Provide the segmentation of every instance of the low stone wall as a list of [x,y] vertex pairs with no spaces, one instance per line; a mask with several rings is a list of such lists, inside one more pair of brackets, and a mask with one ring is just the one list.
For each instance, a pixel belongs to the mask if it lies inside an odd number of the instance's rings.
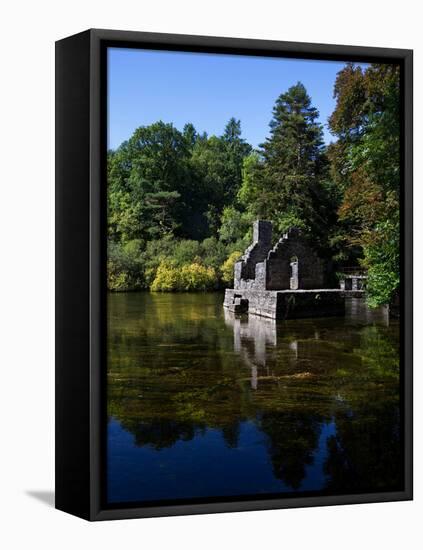
[[314,290],[287,290],[279,291],[227,289],[225,293],[224,306],[235,313],[247,313],[275,319],[288,319],[345,315],[345,293],[339,289],[331,290],[324,289]]
[[246,289],[227,289],[225,293],[224,307],[236,313],[245,313],[245,312],[271,318],[276,318],[277,304],[277,292],[275,291],[256,290]]
[[323,289],[321,290],[309,290],[283,291],[277,292],[277,305],[276,318],[281,319],[312,318],[313,317],[345,316],[345,294],[339,290],[329,290]]

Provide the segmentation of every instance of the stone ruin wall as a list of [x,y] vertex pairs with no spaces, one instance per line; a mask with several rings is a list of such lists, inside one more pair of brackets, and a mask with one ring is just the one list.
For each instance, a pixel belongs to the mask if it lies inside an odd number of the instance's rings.
[[273,249],[269,252],[266,264],[266,290],[275,290],[290,289],[290,280],[291,272],[290,265],[293,258],[298,258],[298,289],[320,289],[324,288],[324,267],[322,261],[306,242],[297,229],[292,229],[282,237]]
[[271,249],[272,243],[272,226],[271,222],[259,220],[253,224],[253,242],[246,250],[240,261],[235,264],[234,273],[234,289],[265,289],[265,268],[263,263]]
[[272,249],[271,245],[272,231],[272,223],[265,221],[255,221],[254,226],[254,239],[252,244],[246,251],[240,261],[235,264],[234,273],[234,289],[239,290],[282,290],[291,288],[291,262],[293,258],[298,258],[298,287],[293,287],[300,289],[315,289],[324,288],[324,268],[323,263],[303,238],[299,230],[294,228],[288,231],[277,243]]

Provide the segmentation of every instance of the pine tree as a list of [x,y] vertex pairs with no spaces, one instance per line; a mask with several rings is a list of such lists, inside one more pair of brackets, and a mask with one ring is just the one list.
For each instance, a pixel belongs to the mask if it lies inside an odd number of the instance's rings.
[[239,195],[247,197],[255,215],[269,219],[274,223],[278,231],[285,231],[289,226],[297,225],[315,237],[316,242],[327,232],[327,225],[331,220],[330,205],[324,180],[327,172],[327,163],[324,151],[322,126],[317,121],[319,114],[316,108],[312,106],[310,98],[303,84],[298,83],[279,96],[273,110],[273,117],[270,123],[270,137],[260,147],[260,161],[251,157],[251,161],[245,165],[243,187]]
[[233,202],[240,187],[242,182],[242,167],[244,158],[251,152],[251,147],[241,136],[241,121],[232,117],[228,122],[225,127],[222,139],[224,145],[225,157],[225,177],[226,181],[225,190],[225,203],[229,204]]

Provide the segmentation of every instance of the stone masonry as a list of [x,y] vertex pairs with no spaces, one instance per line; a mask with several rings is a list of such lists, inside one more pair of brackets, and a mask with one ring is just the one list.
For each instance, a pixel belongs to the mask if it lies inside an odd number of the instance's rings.
[[297,228],[292,228],[279,239],[272,249],[272,222],[258,220],[254,222],[253,243],[247,249],[239,262],[235,263],[234,280],[234,289],[257,290],[284,290],[311,289],[322,288],[324,284],[324,267],[322,261],[308,244]]
[[253,227],[253,242],[246,250],[244,254],[234,267],[234,289],[226,289],[224,306],[233,312],[254,314],[272,318],[287,318],[310,317],[344,314],[344,293],[339,289],[325,289],[325,269],[322,261],[297,228],[291,228],[272,246],[272,225],[270,221],[256,220]]

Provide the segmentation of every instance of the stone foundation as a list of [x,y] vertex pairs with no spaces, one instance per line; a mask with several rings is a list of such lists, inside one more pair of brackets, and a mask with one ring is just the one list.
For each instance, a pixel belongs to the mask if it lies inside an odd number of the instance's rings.
[[345,312],[345,293],[341,290],[337,289],[297,290],[282,290],[278,291],[237,289],[227,289],[225,293],[224,307],[235,313],[246,313],[274,319],[288,319],[333,316],[343,316]]

